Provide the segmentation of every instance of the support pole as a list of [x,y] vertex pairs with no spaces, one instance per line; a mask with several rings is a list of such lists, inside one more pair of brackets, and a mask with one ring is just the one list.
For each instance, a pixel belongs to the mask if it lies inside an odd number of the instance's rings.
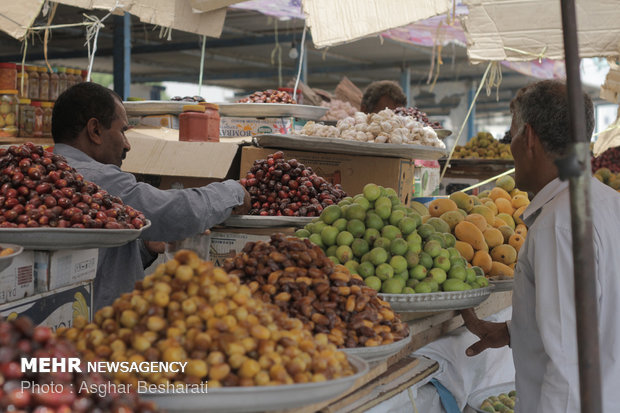
[[573,143],[569,154],[557,162],[561,180],[569,180],[573,253],[576,315],[581,411],[591,413],[601,413],[602,409],[597,296],[594,275],[594,256],[592,222],[592,213],[590,201],[590,176],[589,136],[586,135],[585,110],[580,75],[580,60],[578,50],[576,12],[574,0],[561,0],[561,7],[569,108],[570,138]]
[[476,87],[473,81],[470,88],[467,93],[467,103],[468,107],[472,107],[471,115],[468,119],[467,124],[467,139],[464,141],[466,142],[476,135],[475,124],[476,106],[475,101]]
[[409,67],[407,65],[401,69],[400,84],[407,99],[407,107],[412,106],[411,89],[411,72]]
[[126,101],[130,93],[130,88],[131,80],[130,73],[131,45],[131,15],[125,12],[123,16],[114,16],[113,61],[114,91]]
[[[303,50],[300,54],[299,58],[302,58],[302,63],[300,81],[307,85],[308,85],[307,76],[308,78],[308,68],[307,64],[308,60],[307,51],[307,47],[304,47]],[[301,53],[303,53],[303,58],[301,54]]]

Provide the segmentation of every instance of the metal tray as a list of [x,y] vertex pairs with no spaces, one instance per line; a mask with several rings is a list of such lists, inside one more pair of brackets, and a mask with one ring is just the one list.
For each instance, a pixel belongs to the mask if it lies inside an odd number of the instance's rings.
[[479,408],[486,398],[493,396],[497,396],[502,393],[507,393],[515,389],[515,382],[506,382],[482,389],[476,391],[469,396],[467,400],[467,405],[473,409],[477,412],[482,413],[487,413],[484,411],[479,409]]
[[344,348],[340,350],[348,354],[348,356],[353,355],[361,358],[368,362],[373,362],[383,360],[401,351],[411,340],[412,335],[410,334],[409,336],[393,343],[389,344],[369,347]]
[[2,257],[0,257],[0,272],[4,271],[4,270],[10,266],[14,258],[19,255],[23,252],[23,247],[19,245],[13,244],[0,244],[0,248],[3,250],[11,247],[14,251],[13,253]]
[[448,153],[445,149],[422,145],[406,144],[377,143],[361,142],[346,140],[338,138],[328,138],[312,136],[296,135],[263,134],[254,136],[254,140],[258,146],[274,148],[297,150],[304,150],[316,152],[338,153],[353,155],[379,156],[426,160],[437,160]]
[[128,116],[160,115],[167,114],[172,114],[174,115],[182,113],[184,105],[198,104],[197,103],[178,101],[163,101],[150,100],[146,101],[124,101],[123,104]]
[[228,219],[221,224],[221,225],[229,227],[250,228],[260,228],[283,227],[302,227],[318,217],[301,217],[267,216],[245,215],[231,215]]
[[494,288],[492,285],[487,287],[463,291],[453,292],[443,292],[412,294],[389,294],[379,293],[380,297],[385,301],[389,303],[392,309],[397,313],[426,312],[442,311],[464,309],[476,306],[488,298]]
[[150,221],[147,220],[147,224],[141,229],[96,229],[62,228],[45,227],[37,228],[0,228],[0,242],[5,242],[9,241],[17,243],[28,249],[54,250],[86,248],[98,248],[117,247],[125,244],[138,238],[143,231],[151,226]]
[[452,131],[451,130],[443,129],[434,129],[439,139],[443,139],[442,140],[451,135],[452,135]]
[[493,292],[500,292],[509,291],[513,290],[514,284],[514,279],[510,278],[512,279],[505,279],[503,280],[499,279],[495,280],[493,279],[489,279],[489,283],[495,287]]
[[207,394],[182,394],[174,395],[164,394],[142,393],[142,398],[156,402],[158,407],[170,412],[216,412],[221,413],[254,412],[291,409],[333,398],[347,391],[354,383],[358,379],[368,372],[368,364],[363,360],[355,356],[346,355],[356,371],[355,374],[347,377],[321,382],[274,386],[236,387],[228,387],[209,389]]
[[233,117],[295,117],[307,120],[318,120],[327,113],[328,108],[324,107],[307,105],[293,104],[265,103],[219,103],[219,108],[220,116]]

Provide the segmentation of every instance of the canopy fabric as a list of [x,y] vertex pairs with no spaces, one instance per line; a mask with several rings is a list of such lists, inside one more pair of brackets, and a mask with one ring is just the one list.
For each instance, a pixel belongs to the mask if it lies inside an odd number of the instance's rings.
[[[462,20],[468,40],[468,56],[472,62],[491,61],[527,61],[543,57],[556,60],[564,60],[564,54],[560,5],[559,0],[464,0],[469,9],[469,15]],[[620,8],[617,0],[576,0],[579,48],[580,57],[617,56],[620,39]]]
[[43,4],[45,0],[20,0],[22,1],[10,3],[12,4],[3,4],[0,8],[0,29],[4,31],[14,38],[20,39],[24,37],[27,31],[27,28],[31,26],[40,12]]

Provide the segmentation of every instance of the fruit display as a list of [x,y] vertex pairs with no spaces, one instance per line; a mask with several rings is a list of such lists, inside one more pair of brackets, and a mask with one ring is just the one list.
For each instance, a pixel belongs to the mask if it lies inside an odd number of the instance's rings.
[[288,92],[270,89],[263,91],[257,91],[253,93],[249,96],[241,99],[236,102],[240,103],[273,103],[290,104],[294,104],[298,103],[295,100]]
[[326,334],[329,341],[340,347],[366,347],[389,344],[408,336],[409,329],[391,309],[389,305],[380,299],[374,290],[366,286],[359,275],[351,274],[345,266],[335,265],[318,246],[314,245],[307,239],[303,240],[292,237],[287,238],[282,234],[272,235],[270,242],[247,243],[241,253],[225,261],[224,268],[231,274],[236,275],[249,286],[254,295],[267,302],[275,304],[290,316],[300,320],[316,334]]
[[251,209],[248,215],[279,216],[294,216],[307,217],[318,216],[325,207],[339,202],[346,194],[339,184],[333,185],[323,178],[315,174],[312,169],[299,162],[295,159],[285,160],[283,152],[279,151],[263,159],[255,161],[245,178],[240,179],[240,183],[245,186],[251,196]]
[[19,102],[17,98],[17,90],[0,90],[0,137],[14,137],[18,135],[18,112]]
[[110,391],[104,398],[100,391],[92,391],[93,387],[107,386],[108,378],[99,373],[87,372],[85,363],[80,367],[83,373],[73,372],[53,372],[47,373],[22,371],[21,358],[39,358],[48,357],[55,358],[80,357],[73,345],[65,340],[56,339],[48,327],[40,326],[34,327],[29,319],[22,317],[12,321],[0,321],[0,412],[32,412],[37,413],[50,412],[140,412],[149,413],[159,411],[153,403],[140,400],[136,392],[122,392]]
[[498,159],[513,160],[510,147],[509,143],[501,143],[497,140],[488,132],[478,132],[478,134],[467,142],[465,146],[457,145],[454,150],[453,157],[455,159]]
[[357,112],[356,108],[348,102],[337,99],[333,99],[329,102],[321,101],[321,107],[327,107],[328,109],[327,113],[320,120],[332,120],[336,121],[347,117],[352,116]]
[[620,192],[620,171],[615,174],[607,168],[600,168],[595,171],[593,176],[603,183]]
[[599,169],[604,168],[608,169],[611,173],[620,173],[620,147],[613,147],[615,148],[610,148],[605,151],[597,157],[592,157],[591,160],[592,173],[595,174]]
[[377,113],[367,114],[358,111],[353,116],[339,120],[336,126],[328,126],[310,121],[305,124],[300,134],[310,136],[338,138],[362,142],[404,144],[414,144],[445,148],[444,143],[438,138],[434,129],[421,123],[409,116],[399,116],[389,109],[385,109]]
[[456,239],[451,233],[448,224],[440,219],[429,219],[426,224],[422,224],[422,215],[428,215],[428,210],[421,204],[415,204],[415,209],[401,205],[394,189],[367,184],[362,193],[352,198],[346,198],[337,205],[332,205],[325,209],[318,220],[297,231],[297,236],[306,238],[323,249],[328,257],[337,264],[341,263],[353,273],[361,276],[369,287],[382,293],[397,294],[404,293],[408,294],[444,291],[457,291],[485,287],[489,284],[480,268],[468,268],[466,261],[455,247]]
[[16,251],[12,248],[4,248],[0,246],[0,257],[4,257],[12,254]]
[[426,113],[421,111],[416,107],[397,107],[394,111],[396,115],[404,116],[408,116],[412,117],[417,121],[423,124],[423,125],[432,127],[434,129],[443,129],[439,122],[434,122],[430,121]]
[[184,96],[186,97],[176,96],[175,96],[169,99],[172,101],[180,101],[185,102],[196,103],[205,102],[205,100],[203,97],[199,96],[195,95],[197,96]]
[[325,381],[354,374],[353,369],[345,355],[329,343],[326,333],[313,336],[301,320],[290,318],[275,306],[254,298],[249,287],[241,283],[239,278],[208,262],[200,260],[195,253],[185,250],[177,253],[173,259],[157,267],[155,272],[137,283],[134,292],[124,294],[110,306],[104,307],[95,314],[93,323],[88,324],[81,318],[70,329],[59,329],[58,334],[74,342],[86,361],[97,359],[134,362],[153,361],[175,362],[184,361],[188,363],[183,372],[114,373],[116,382],[135,384],[139,379],[158,385],[177,383],[197,384],[208,380],[209,388],[225,386],[262,386]]
[[503,393],[496,396],[492,396],[485,399],[479,408],[480,410],[491,413],[499,412],[506,413],[514,413],[514,409],[516,401],[516,392],[517,391],[513,390],[508,393]]
[[515,188],[515,180],[509,175],[497,179],[495,188],[481,192],[478,196],[469,195],[463,192],[454,192],[447,198],[434,199],[429,205],[429,215],[423,219],[436,222],[442,221],[446,230],[456,237],[455,247],[470,264],[481,268],[488,278],[512,278],[519,251],[525,240],[527,229],[520,216],[529,204],[528,194]]
[[87,181],[70,166],[63,157],[44,150],[41,146],[28,143],[0,149],[0,228],[53,227],[70,228],[139,229],[147,223],[144,215],[131,207],[123,204],[119,198],[112,196],[95,184]]

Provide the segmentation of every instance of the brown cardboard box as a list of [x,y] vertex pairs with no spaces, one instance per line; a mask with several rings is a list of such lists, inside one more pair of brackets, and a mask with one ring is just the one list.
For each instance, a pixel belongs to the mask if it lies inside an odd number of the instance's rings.
[[[404,205],[408,205],[413,195],[414,187],[414,161],[407,159],[337,154],[319,153],[283,150],[285,159],[295,158],[306,166],[311,166],[314,172],[335,184],[341,184],[344,190],[350,195],[360,194],[366,184],[371,183],[395,189]],[[267,148],[243,147],[241,155],[240,176],[245,176],[253,164],[255,160],[264,159],[268,154],[275,153],[277,149]]]
[[[235,143],[203,142],[180,142],[176,140],[154,138],[151,130],[148,135],[141,129],[127,131],[127,137],[132,147],[122,165],[123,171],[141,175],[157,176],[159,183],[158,187],[162,189],[192,187],[196,187],[206,185],[212,182],[228,179],[238,179],[239,146]],[[166,133],[169,129],[160,128]]]

